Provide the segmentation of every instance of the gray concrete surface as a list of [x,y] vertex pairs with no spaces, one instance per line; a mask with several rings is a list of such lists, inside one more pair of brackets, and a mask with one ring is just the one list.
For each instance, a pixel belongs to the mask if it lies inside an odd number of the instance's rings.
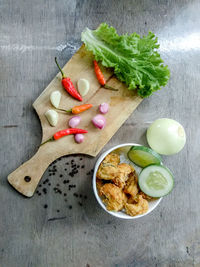
[[[0,60],[1,64],[0,73],[0,197],[0,267],[38,267],[121,266],[182,266],[200,266],[200,212],[199,208],[200,198],[199,190],[200,186],[199,172],[200,150],[199,146],[200,140],[200,62],[200,1],[196,0],[171,1],[167,0],[149,1],[113,1],[83,1],[45,0],[24,1],[0,0]],[[95,29],[103,20],[116,27],[120,33],[136,31],[140,34],[145,34],[150,30],[156,33],[161,45],[160,50],[171,71],[171,77],[168,86],[144,101],[121,128],[104,149],[123,142],[140,142],[145,144],[144,132],[150,122],[160,117],[169,117],[177,120],[184,125],[187,135],[187,144],[182,152],[170,157],[164,157],[164,162],[175,174],[175,188],[169,196],[165,197],[157,209],[149,215],[135,221],[125,221],[114,218],[105,213],[98,205],[93,194],[91,184],[91,174],[87,174],[93,167],[96,159],[77,156],[74,161],[79,165],[86,165],[69,181],[77,186],[69,192],[68,185],[62,182],[69,177],[69,163],[74,157],[63,158],[55,163],[57,172],[49,177],[49,168],[44,175],[39,189],[40,193],[29,199],[23,198],[7,184],[7,175],[36,152],[41,136],[40,123],[32,107],[32,103],[58,72],[53,58],[57,55],[62,66],[66,62],[81,44],[80,37],[81,31],[87,26]],[[58,184],[63,194],[56,193],[53,189]],[[87,195],[87,199],[80,198],[80,194]],[[75,191],[79,194],[78,198],[72,195]],[[48,190],[46,194],[42,191],[44,187]],[[42,184],[48,178],[48,183]],[[46,203],[48,208],[43,208]],[[63,193],[67,193],[66,199]],[[68,205],[72,205],[71,211]]]

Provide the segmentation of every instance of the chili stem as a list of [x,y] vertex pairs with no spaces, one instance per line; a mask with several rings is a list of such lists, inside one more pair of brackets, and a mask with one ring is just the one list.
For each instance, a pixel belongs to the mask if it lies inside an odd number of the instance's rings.
[[57,108],[55,109],[58,110],[68,113],[72,112],[72,109],[68,110]]
[[63,71],[57,61],[57,58],[55,56],[55,60],[56,64],[60,71],[62,75],[62,78],[65,78],[66,77]]
[[112,87],[106,84],[102,87],[104,87],[106,89],[114,91],[118,91],[118,89]]
[[51,138],[44,142],[39,146],[41,146],[48,142],[53,141],[54,141],[54,138],[52,136]]

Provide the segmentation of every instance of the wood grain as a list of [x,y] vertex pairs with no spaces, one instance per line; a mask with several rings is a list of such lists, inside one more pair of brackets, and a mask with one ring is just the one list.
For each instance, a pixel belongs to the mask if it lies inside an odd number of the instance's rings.
[[[199,162],[200,158],[199,144],[200,136],[199,120],[200,108],[200,63],[199,43],[200,25],[200,4],[198,0],[148,0],[129,0],[117,1],[77,0],[19,1],[4,0],[0,2],[0,58],[1,62],[0,75],[0,201],[0,266],[13,267],[94,267],[145,267],[149,266],[168,267],[195,267],[200,265],[200,214],[199,210],[200,196]],[[62,67],[81,45],[80,35],[85,26],[94,29],[104,20],[117,28],[119,33],[136,32],[143,35],[150,31],[155,32],[160,43],[160,51],[171,72],[171,77],[167,86],[149,98],[144,100],[102,150],[104,151],[119,143],[134,142],[146,145],[145,131],[151,122],[160,117],[167,117],[178,120],[185,128],[187,136],[186,146],[180,153],[171,157],[163,157],[164,164],[169,167],[175,177],[175,187],[171,194],[167,196],[151,214],[133,222],[119,220],[109,216],[99,206],[94,197],[91,184],[91,175],[86,175],[93,167],[98,157],[91,157],[79,155],[63,157],[48,167],[37,189],[42,195],[35,194],[32,198],[26,199],[15,191],[7,182],[7,175],[36,153],[42,138],[40,122],[32,104],[57,74],[58,71],[53,59],[56,55]],[[84,165],[74,177],[69,177],[72,159],[80,166]],[[79,206],[80,197],[75,197],[73,193],[87,195],[87,199]],[[68,180],[77,186],[69,191],[68,185],[62,182]],[[58,183],[63,195],[53,191]],[[54,176],[51,171],[54,165],[57,170]],[[45,187],[48,193],[42,192]],[[64,201],[66,193],[67,202]],[[48,208],[43,208],[46,203]],[[48,179],[48,183],[42,184]]]
[[[72,57],[62,70],[72,81],[75,86],[80,78],[84,78],[88,80],[91,88],[89,92],[81,104],[88,103],[94,104],[92,108],[86,112],[80,115],[82,120],[79,128],[88,130],[84,143],[78,144],[74,141],[73,135],[62,138],[56,141],[47,143],[39,148],[36,154],[28,161],[18,168],[8,176],[9,183],[18,191],[25,196],[32,197],[42,176],[48,166],[54,161],[62,156],[80,153],[95,157],[109,140],[141,102],[142,98],[138,97],[136,92],[130,91],[120,81],[113,77],[113,73],[109,70],[104,69],[103,73],[108,85],[118,89],[117,92],[101,88],[95,76],[93,64],[94,57],[91,53],[87,52],[83,45]],[[67,110],[76,105],[81,105],[66,93],[61,84],[61,74],[58,74],[37,99],[33,105],[40,119],[43,132],[42,143],[52,137],[54,133],[63,129],[68,128],[68,122],[70,115],[63,113],[59,114],[59,119],[56,127],[51,127],[45,117],[45,112],[53,107],[50,102],[50,96],[53,91],[58,90],[62,93],[60,108]],[[108,103],[110,107],[108,114],[106,116],[106,127],[102,130],[95,128],[91,121],[94,116],[99,113],[98,106],[104,102]],[[30,181],[27,182],[25,177],[30,177]]]

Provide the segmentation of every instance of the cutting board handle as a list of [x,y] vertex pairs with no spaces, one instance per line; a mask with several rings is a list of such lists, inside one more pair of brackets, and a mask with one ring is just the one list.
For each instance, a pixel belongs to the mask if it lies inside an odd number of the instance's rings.
[[8,176],[8,181],[16,190],[22,194],[27,197],[31,197],[34,193],[41,178],[43,174],[51,162],[55,160],[56,158],[56,154],[54,159],[53,157],[52,159],[52,154],[47,155],[46,150],[44,147],[40,147],[36,154],[29,160],[24,163]]

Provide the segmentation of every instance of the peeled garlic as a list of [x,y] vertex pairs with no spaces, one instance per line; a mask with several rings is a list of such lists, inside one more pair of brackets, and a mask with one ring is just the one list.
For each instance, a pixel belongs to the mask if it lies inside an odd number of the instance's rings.
[[54,110],[49,110],[45,113],[45,117],[46,117],[48,121],[51,126],[56,126],[58,121],[58,113]]
[[84,79],[83,80],[82,78],[78,80],[77,84],[78,86],[78,90],[81,95],[81,96],[85,96],[88,92],[90,88],[90,84],[88,80]]
[[50,96],[50,100],[52,105],[56,108],[59,108],[59,106],[61,98],[61,93],[58,91],[53,91]]

